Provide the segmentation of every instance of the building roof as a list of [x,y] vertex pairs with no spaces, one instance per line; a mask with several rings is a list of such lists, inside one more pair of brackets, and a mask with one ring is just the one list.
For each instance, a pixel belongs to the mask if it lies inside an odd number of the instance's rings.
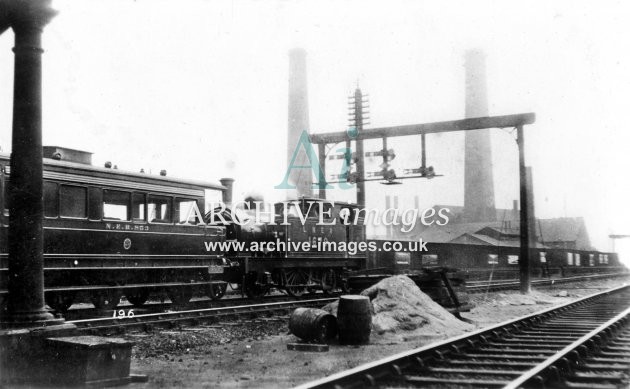
[[591,247],[585,223],[583,217],[561,217],[563,218],[543,219],[538,219],[537,228],[537,234],[541,242],[575,242],[579,246],[584,246],[584,249],[590,249]]
[[[518,221],[509,223],[509,227],[502,222],[453,223],[441,226],[434,224],[423,230],[416,238],[421,238],[428,242],[439,243],[459,243],[519,247],[520,227]],[[537,247],[543,248],[565,244],[575,249],[586,250],[592,250],[583,218],[579,217],[573,218],[567,218],[537,219],[536,226]]]
[[[496,221],[503,222],[501,221],[518,220],[519,216],[519,209],[498,208],[495,209],[496,213]],[[431,208],[433,208],[437,211],[442,208],[446,208],[449,209],[449,216],[453,218],[455,221],[459,221],[463,216],[464,210],[464,206],[442,205],[435,205]]]

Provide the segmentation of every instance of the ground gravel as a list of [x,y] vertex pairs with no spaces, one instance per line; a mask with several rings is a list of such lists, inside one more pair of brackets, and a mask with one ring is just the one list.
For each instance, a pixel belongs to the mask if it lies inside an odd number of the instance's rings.
[[[135,343],[132,361],[132,373],[149,375],[148,383],[131,384],[129,388],[288,388],[394,354],[432,343],[469,330],[465,328],[452,328],[448,331],[438,332],[430,326],[421,326],[409,331],[374,333],[368,345],[360,346],[345,346],[331,344],[328,353],[287,351],[287,343],[299,340],[288,332],[288,315],[284,317],[249,319],[183,329],[157,330],[151,333],[131,333],[124,336]],[[522,296],[517,292],[505,292],[470,295],[475,308],[462,316],[473,322],[473,329],[481,328],[545,309],[624,283],[627,279],[595,281],[558,285],[551,288],[537,289],[529,296]]]

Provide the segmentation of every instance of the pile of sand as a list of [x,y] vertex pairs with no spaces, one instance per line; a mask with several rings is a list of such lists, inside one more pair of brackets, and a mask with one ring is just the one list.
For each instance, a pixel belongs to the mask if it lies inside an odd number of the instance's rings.
[[[373,309],[372,326],[374,332],[378,334],[391,333],[395,334],[400,333],[421,331],[423,333],[433,335],[471,330],[473,326],[458,319],[424,293],[420,289],[411,279],[406,276],[399,275],[384,279],[362,292],[361,295],[368,296],[371,300]],[[322,308],[336,316],[338,303],[334,302]]]

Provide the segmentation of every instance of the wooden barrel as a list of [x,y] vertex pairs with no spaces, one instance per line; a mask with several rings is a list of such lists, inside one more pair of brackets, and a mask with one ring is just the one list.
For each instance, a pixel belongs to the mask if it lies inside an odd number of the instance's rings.
[[312,308],[298,308],[293,311],[289,321],[289,328],[291,333],[304,340],[309,341],[326,342],[334,339],[337,335],[337,321],[335,317],[324,310]]
[[371,311],[371,302],[367,296],[355,295],[340,296],[337,315],[337,321],[339,333],[339,344],[364,344],[369,343],[369,339],[371,331],[372,322]]

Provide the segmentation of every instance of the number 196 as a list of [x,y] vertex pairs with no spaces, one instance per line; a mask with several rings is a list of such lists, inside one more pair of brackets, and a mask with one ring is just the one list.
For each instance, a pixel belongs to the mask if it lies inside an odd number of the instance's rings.
[[112,318],[120,318],[118,319],[125,318],[129,318],[134,317],[134,314],[133,309],[126,311],[123,309],[119,310],[115,310],[114,309]]

